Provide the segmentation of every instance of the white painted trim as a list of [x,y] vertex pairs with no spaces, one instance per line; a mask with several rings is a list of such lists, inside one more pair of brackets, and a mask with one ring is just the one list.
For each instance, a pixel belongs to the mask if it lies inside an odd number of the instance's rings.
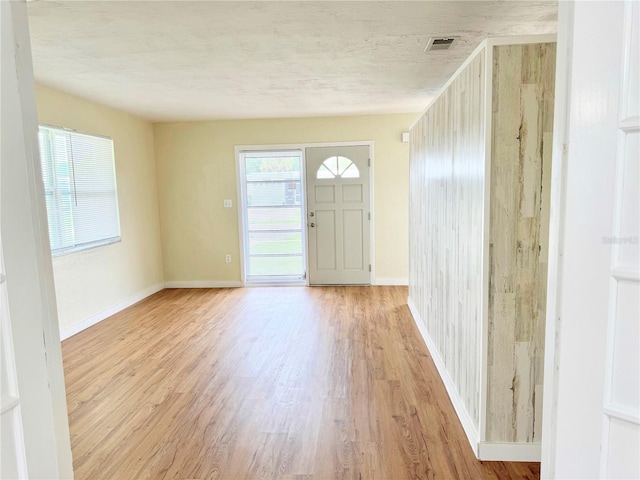
[[418,309],[410,296],[407,301],[408,306],[411,312],[415,323],[429,351],[446,389],[450,399],[461,423],[474,454],[479,459],[478,447],[479,443],[478,432],[457,391],[454,383],[447,370],[444,362],[435,344],[424,327]]
[[272,276],[265,276],[258,279],[252,279],[251,281],[247,281],[243,282],[243,287],[266,287],[289,286],[308,286],[308,279],[300,277],[301,278],[296,279],[290,276],[286,277]]
[[[636,282],[640,281],[640,271],[627,268],[616,267],[611,269],[611,276],[615,279],[619,281],[627,281]],[[613,246],[619,248],[618,244]]]
[[153,294],[164,289],[164,284],[158,284],[141,291],[125,300],[102,311],[93,315],[86,319],[77,323],[70,327],[61,330],[60,335],[60,341],[65,340],[78,333],[133,305]]
[[370,195],[369,204],[370,216],[369,227],[370,231],[369,235],[370,253],[370,263],[371,267],[370,276],[370,283],[372,286],[376,275],[375,248],[375,216],[374,193],[375,176],[374,175],[375,162],[374,153],[374,146],[373,142],[370,142],[369,147],[370,164],[369,179],[369,197]]
[[61,347],[60,342],[52,263],[47,225],[46,207],[37,134],[38,128],[35,87],[26,2],[0,2],[2,108],[1,117],[2,127],[0,156],[2,169],[1,184],[3,202],[1,206],[2,243],[6,278],[6,296],[11,323],[14,348],[15,370],[21,405],[13,410],[15,425],[22,424],[22,430],[14,429],[20,438],[16,438],[19,474],[24,466],[29,478],[73,478],[73,472]]
[[557,34],[540,34],[538,35],[523,35],[509,36],[491,37],[487,39],[487,46],[490,47],[504,45],[517,45],[539,43],[556,43],[557,39]]
[[409,281],[407,277],[398,277],[400,278],[392,277],[379,277],[374,279],[373,285],[382,286],[408,286]]
[[618,405],[610,401],[604,402],[603,411],[604,415],[613,418],[635,424],[640,424],[640,411],[636,409],[621,405]]
[[245,223],[245,209],[244,202],[245,194],[244,192],[245,184],[242,180],[244,177],[244,168],[241,161],[240,155],[241,151],[237,145],[234,149],[236,168],[236,207],[238,219],[239,249],[239,261],[241,277],[241,286],[245,286],[246,280],[246,268],[245,261],[246,247],[244,239]]
[[481,368],[480,372],[479,399],[479,440],[483,442],[486,438],[488,391],[489,324],[489,299],[490,267],[491,183],[492,149],[492,137],[493,133],[492,116],[493,84],[493,48],[487,43],[484,50],[485,59],[484,70],[485,78],[484,95],[485,121],[484,119],[485,149],[483,162],[484,168],[482,219],[483,217],[482,236],[482,251],[483,251],[481,272],[482,284],[480,295],[481,316],[479,346],[479,357]]
[[541,450],[541,479],[555,478],[557,423],[557,398],[559,341],[561,322],[559,315],[561,311],[562,258],[564,247],[565,188],[566,176],[567,145],[569,137],[569,118],[571,99],[571,83],[573,50],[572,46],[574,23],[574,2],[559,2],[558,15],[558,32],[556,62],[556,82],[554,106],[554,124],[552,154],[549,241],[544,359],[542,435]]
[[[306,156],[306,149],[301,149],[301,172],[302,176],[301,181],[301,198],[303,199],[302,204],[303,221],[305,225],[308,219],[308,209],[307,186],[306,177],[307,179]],[[304,256],[303,255],[304,269],[304,286],[309,286],[309,266],[308,243],[308,230],[305,228],[302,229],[302,237]]]
[[626,133],[631,133],[640,131],[640,117],[636,116],[631,117],[626,117],[620,120],[618,124],[619,129]]
[[[8,395],[2,398],[2,402],[0,405],[0,415],[3,415],[16,407],[20,404],[20,398]],[[13,428],[19,432],[21,430]]]
[[251,145],[236,145],[234,149],[238,152],[272,150],[296,150],[303,148],[345,146],[352,146],[373,145],[373,141],[369,140],[361,140],[357,141],[348,141],[304,143],[282,144]]
[[168,282],[165,282],[164,288],[238,288],[243,286],[242,281],[172,281]]
[[307,283],[303,280],[297,282],[281,281],[283,282],[268,282],[258,283],[260,282],[252,283],[248,283],[242,288],[258,288],[281,287],[304,287],[304,288],[308,287]]
[[480,442],[478,449],[479,453],[479,459],[485,461],[500,461],[523,462],[539,462],[541,455],[541,447],[540,443],[502,443]]

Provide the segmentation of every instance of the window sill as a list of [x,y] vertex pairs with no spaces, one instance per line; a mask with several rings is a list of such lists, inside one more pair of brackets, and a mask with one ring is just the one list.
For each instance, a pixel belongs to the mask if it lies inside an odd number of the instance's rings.
[[77,253],[85,251],[92,250],[97,248],[121,242],[121,237],[114,237],[114,238],[103,240],[82,245],[76,246],[69,248],[56,250],[51,252],[53,258],[59,257]]

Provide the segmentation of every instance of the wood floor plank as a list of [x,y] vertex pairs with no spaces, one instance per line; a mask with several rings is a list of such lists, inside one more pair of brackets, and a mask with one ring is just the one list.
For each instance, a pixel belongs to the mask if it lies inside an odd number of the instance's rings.
[[76,479],[247,479],[314,480],[343,479],[374,480],[430,479],[539,479],[539,464],[476,461],[439,376],[406,306],[406,287],[287,287],[246,289],[167,289],[62,342],[74,465]]

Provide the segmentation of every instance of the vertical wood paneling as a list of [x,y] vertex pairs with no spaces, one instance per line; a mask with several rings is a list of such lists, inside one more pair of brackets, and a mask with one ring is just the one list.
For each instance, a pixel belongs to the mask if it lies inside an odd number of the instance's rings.
[[[486,432],[479,440],[491,443],[534,443],[540,441],[550,182],[555,66],[555,43],[494,46],[489,42],[493,55],[481,50],[446,88],[414,126],[411,133],[410,192],[410,297],[452,380],[457,394],[480,436],[482,420],[486,418]],[[484,282],[482,268],[485,258],[482,227],[488,219],[488,283]],[[482,345],[483,326],[487,333],[487,372],[483,371]],[[485,183],[490,182],[489,204],[483,212]],[[484,158],[487,150],[485,131],[491,134],[491,158]],[[492,85],[484,85],[484,68],[491,68]],[[481,378],[487,373],[486,398],[482,397]],[[491,125],[485,125],[485,108],[491,108]],[[488,312],[483,319],[482,298],[488,298]],[[491,89],[492,105],[485,105],[486,89]],[[493,58],[492,65],[485,65],[485,58]]]
[[546,300],[547,254],[549,213],[550,165],[552,140],[555,57],[555,44],[535,44],[495,46],[493,53],[492,138],[490,224],[489,335],[486,441],[494,442],[539,442],[541,417],[540,400],[543,366],[544,319]]
[[479,348],[481,338],[482,292],[484,153],[485,86],[484,81],[485,56],[482,50],[456,78],[411,130],[410,196],[410,296],[424,322],[424,326],[437,347],[469,416],[478,430],[480,421],[479,402],[482,363]]

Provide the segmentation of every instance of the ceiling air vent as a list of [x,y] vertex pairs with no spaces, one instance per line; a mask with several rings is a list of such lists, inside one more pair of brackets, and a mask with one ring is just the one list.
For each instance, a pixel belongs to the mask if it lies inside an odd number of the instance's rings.
[[447,50],[451,48],[456,41],[456,37],[432,37],[428,42],[424,50],[425,51],[432,51]]

